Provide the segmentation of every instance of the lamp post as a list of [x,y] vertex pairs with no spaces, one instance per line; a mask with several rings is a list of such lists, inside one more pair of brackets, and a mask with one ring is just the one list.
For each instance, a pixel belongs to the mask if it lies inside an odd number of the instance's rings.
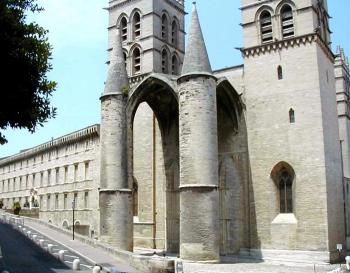
[[73,198],[72,205],[73,220],[73,241],[74,239],[74,227],[75,229],[74,225],[74,221],[75,221],[74,217],[75,203],[75,198]]

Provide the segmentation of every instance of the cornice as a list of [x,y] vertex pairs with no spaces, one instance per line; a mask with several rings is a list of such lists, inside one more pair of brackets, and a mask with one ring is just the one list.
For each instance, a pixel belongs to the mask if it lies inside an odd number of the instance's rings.
[[334,63],[335,56],[330,49],[325,43],[321,37],[316,33],[311,33],[313,34],[308,34],[300,36],[289,38],[290,39],[279,40],[257,46],[246,48],[242,48],[240,49],[244,58],[247,58],[262,55],[273,52],[292,47],[304,45],[308,44],[317,43],[321,48],[329,59]]
[[85,139],[91,136],[98,135],[100,131],[100,127],[99,123],[94,125],[90,126],[83,129],[47,142],[19,153],[5,158],[0,161],[0,166],[16,161],[31,157],[42,152],[50,150],[69,144],[73,143],[79,140]]

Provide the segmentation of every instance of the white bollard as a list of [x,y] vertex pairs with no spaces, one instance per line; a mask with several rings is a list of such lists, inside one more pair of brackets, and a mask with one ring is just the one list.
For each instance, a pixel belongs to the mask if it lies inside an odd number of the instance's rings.
[[350,256],[346,256],[345,258],[345,262],[347,270],[350,270]]
[[65,251],[64,250],[60,250],[58,253],[58,257],[60,261],[64,262],[64,253]]
[[73,264],[73,270],[75,271],[79,271],[80,269],[80,259],[74,259]]
[[96,266],[93,267],[93,271],[91,272],[96,273],[100,273],[101,271],[101,267],[96,265]]
[[26,231],[26,228],[22,228],[22,230],[25,234]]
[[32,238],[34,241],[37,239],[37,235],[33,235]]
[[29,236],[30,238],[31,232],[32,231],[27,231],[28,238]]
[[39,242],[39,243],[40,246],[44,246],[44,242],[45,240],[44,239],[40,239]]
[[48,252],[52,253],[53,251],[53,246],[55,245],[51,244],[47,244],[49,245],[47,246]]

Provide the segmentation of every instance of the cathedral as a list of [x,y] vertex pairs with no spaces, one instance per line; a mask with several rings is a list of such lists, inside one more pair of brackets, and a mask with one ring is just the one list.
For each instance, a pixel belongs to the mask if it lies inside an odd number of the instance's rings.
[[[64,229],[71,229],[73,225],[82,234],[119,249],[132,252],[141,249],[157,249],[189,261],[218,262],[224,256],[239,255],[243,257],[269,258],[276,257],[287,260],[307,260],[331,262],[339,258],[337,248],[350,249],[350,204],[349,195],[350,173],[350,102],[349,64],[342,48],[338,46],[337,53],[331,50],[329,19],[327,0],[241,0],[243,45],[241,49],[244,64],[213,71],[210,64],[195,3],[192,9],[188,42],[185,50],[185,19],[184,0],[109,0],[108,51],[109,56],[107,78],[100,99],[101,107],[101,123],[74,132],[0,160],[0,197],[6,208],[11,208],[14,202],[39,210],[39,219]],[[76,209],[75,223],[71,219],[72,200]]]

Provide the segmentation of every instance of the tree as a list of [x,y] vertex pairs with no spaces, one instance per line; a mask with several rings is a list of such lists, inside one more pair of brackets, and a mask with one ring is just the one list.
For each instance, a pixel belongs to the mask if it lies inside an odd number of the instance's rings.
[[21,206],[19,202],[17,201],[18,202],[14,202],[13,206],[13,210],[15,215],[19,215],[20,209],[21,211]]
[[[26,129],[33,133],[38,126],[42,126],[50,118],[54,118],[57,110],[50,105],[50,98],[53,92],[56,88],[56,82],[47,80],[47,74],[52,68],[49,62],[52,52],[52,48],[48,42],[47,33],[49,32],[34,22],[26,22],[26,17],[29,11],[33,13],[44,10],[36,4],[36,0],[0,0],[0,65],[1,69],[0,78],[0,129],[13,128]],[[6,143],[7,141],[4,135],[0,131],[0,144]]]

